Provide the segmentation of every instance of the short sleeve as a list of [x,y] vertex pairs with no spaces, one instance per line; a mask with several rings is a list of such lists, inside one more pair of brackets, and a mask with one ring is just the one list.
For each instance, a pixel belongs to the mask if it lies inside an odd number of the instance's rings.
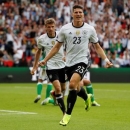
[[39,37],[37,40],[37,45],[39,49],[42,49],[42,44],[41,46],[42,42],[42,41]]
[[63,43],[65,39],[63,26],[60,30],[56,40],[61,43]]
[[98,39],[96,31],[93,26],[92,29],[92,33],[89,40],[90,40],[91,43],[97,43],[98,41]]

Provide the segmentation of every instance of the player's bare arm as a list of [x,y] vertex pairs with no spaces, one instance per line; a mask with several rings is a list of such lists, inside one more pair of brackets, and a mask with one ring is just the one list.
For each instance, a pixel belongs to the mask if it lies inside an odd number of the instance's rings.
[[93,44],[96,51],[99,56],[100,54],[100,56],[104,61],[105,59],[106,65],[106,66],[104,67],[109,68],[113,66],[113,65],[109,60],[106,55],[105,53],[99,44],[100,43],[95,43],[97,44]]
[[40,66],[44,66],[48,60],[52,58],[59,50],[62,45],[61,43],[57,42],[53,47],[46,57],[45,56],[44,60],[41,61],[37,64]]
[[35,57],[33,68],[30,73],[31,73],[33,76],[36,70],[37,70],[38,64],[39,59],[41,55],[42,49],[40,49],[38,48],[36,52]]

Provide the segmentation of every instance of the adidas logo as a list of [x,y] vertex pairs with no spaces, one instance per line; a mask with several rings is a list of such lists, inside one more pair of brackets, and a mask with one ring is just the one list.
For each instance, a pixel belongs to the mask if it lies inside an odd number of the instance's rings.
[[68,34],[73,34],[71,32]]

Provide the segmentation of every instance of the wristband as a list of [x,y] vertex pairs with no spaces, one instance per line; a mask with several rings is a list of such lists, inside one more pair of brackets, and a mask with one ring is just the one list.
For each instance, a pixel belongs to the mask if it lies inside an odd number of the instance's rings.
[[105,62],[109,62],[109,59],[107,58],[104,59]]

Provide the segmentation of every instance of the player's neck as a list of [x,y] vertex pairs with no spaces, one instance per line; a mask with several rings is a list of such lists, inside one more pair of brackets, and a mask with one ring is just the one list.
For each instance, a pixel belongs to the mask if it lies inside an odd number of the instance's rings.
[[47,33],[48,37],[50,38],[54,38],[56,36],[56,32],[52,32],[54,33]]
[[84,22],[82,21],[73,21],[73,26],[75,27],[79,27],[83,26]]

